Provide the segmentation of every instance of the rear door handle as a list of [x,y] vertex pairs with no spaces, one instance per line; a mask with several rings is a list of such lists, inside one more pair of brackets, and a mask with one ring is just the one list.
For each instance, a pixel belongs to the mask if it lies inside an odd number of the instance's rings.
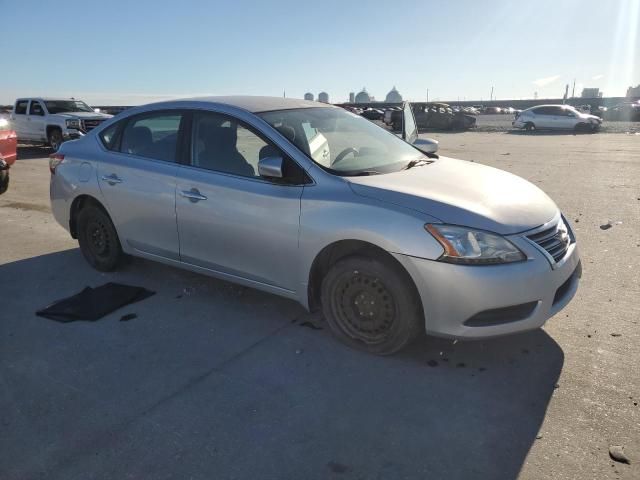
[[191,190],[187,191],[180,191],[180,195],[188,199],[193,203],[195,203],[202,200],[207,200],[207,197],[201,194],[200,193],[197,188],[192,188]]
[[103,176],[102,175],[101,180],[108,182],[110,185],[114,185],[123,182],[123,180],[119,178],[116,174],[112,174],[108,176]]

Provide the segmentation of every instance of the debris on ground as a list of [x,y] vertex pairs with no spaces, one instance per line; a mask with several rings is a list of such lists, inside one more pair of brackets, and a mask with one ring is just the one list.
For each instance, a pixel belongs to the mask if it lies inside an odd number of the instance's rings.
[[609,222],[607,223],[599,226],[601,230],[606,230],[610,229],[613,225]]
[[124,321],[128,321],[137,318],[137,314],[133,313],[129,313],[122,316],[119,321],[123,322]]
[[504,156],[510,155],[510,152],[507,152],[505,153],[500,154]]
[[537,441],[538,440],[543,438],[543,435],[542,434],[538,434],[536,437]]
[[294,352],[298,355],[303,353],[303,350],[301,349],[298,349]]
[[310,328],[314,330],[321,330],[324,328],[323,327],[314,323],[310,321],[305,321],[301,323],[298,325]]
[[609,334],[613,337],[619,337],[623,335],[619,333],[618,333],[611,333]]
[[90,321],[95,321],[122,307],[146,299],[156,293],[141,287],[127,285],[110,282],[96,288],[86,287],[78,294],[59,300],[36,312],[36,315],[56,321],[64,323],[81,320]]
[[436,367],[438,366],[438,362],[432,359],[427,362],[427,365],[431,367]]
[[624,447],[615,445],[609,447],[609,454],[611,458],[617,462],[621,463],[630,464],[630,460],[624,452]]
[[183,289],[183,293],[188,296],[193,295],[191,294],[195,293],[195,288],[193,287],[186,287]]

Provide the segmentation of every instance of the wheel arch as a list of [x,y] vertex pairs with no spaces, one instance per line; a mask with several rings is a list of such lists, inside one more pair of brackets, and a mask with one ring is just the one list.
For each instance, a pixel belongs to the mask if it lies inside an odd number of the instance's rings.
[[94,205],[102,210],[111,218],[106,208],[99,200],[92,196],[87,194],[80,194],[73,201],[70,208],[69,223],[69,230],[72,238],[77,239],[77,218],[80,211],[87,205]]
[[52,124],[48,124],[46,127],[46,134],[48,139],[50,134],[53,130],[60,130],[62,133],[62,127],[59,125]]
[[366,256],[380,260],[401,272],[410,286],[414,289],[414,293],[422,309],[422,301],[414,281],[409,273],[401,263],[397,260],[386,250],[372,243],[366,241],[354,239],[346,239],[336,241],[325,246],[315,257],[313,261],[309,272],[307,288],[307,300],[309,310],[313,312],[320,310],[321,285],[323,279],[331,267],[340,260],[349,256],[355,255]]

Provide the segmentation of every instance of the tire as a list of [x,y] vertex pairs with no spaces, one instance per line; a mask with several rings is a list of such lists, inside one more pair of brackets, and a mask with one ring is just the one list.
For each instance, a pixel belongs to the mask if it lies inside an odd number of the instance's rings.
[[9,186],[9,171],[7,170],[0,170],[0,195],[4,193],[8,190]]
[[536,129],[535,124],[531,122],[527,122],[524,127],[526,131],[531,132],[535,131]]
[[90,265],[98,271],[107,272],[115,270],[123,260],[124,256],[118,236],[114,226],[108,215],[103,209],[93,205],[87,205],[79,212],[77,221],[78,229],[78,240],[81,251],[84,257]]
[[61,130],[57,128],[50,130],[48,137],[48,142],[50,146],[56,153],[64,141]]
[[411,343],[423,329],[424,322],[419,297],[408,275],[397,267],[369,257],[351,256],[336,262],[324,277],[321,287],[321,300],[324,316],[333,334],[342,342],[351,347],[379,355],[390,355],[400,350]]

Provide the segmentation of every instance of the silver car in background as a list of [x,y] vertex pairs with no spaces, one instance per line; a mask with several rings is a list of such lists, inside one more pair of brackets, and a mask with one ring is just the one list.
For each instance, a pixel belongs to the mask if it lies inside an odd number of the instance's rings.
[[390,354],[409,344],[420,332],[458,338],[482,338],[539,328],[571,300],[577,288],[581,270],[575,236],[553,201],[537,187],[513,174],[478,164],[434,155],[435,143],[417,138],[414,115],[408,104],[404,106],[401,138],[350,112],[326,104],[290,99],[263,97],[212,97],[160,103],[134,108],[104,123],[80,140],[66,143],[50,158],[52,210],[57,221],[77,239],[85,259],[101,272],[116,269],[124,253],[147,258],[295,299],[309,310],[321,310],[333,333],[346,344],[377,354]]
[[584,113],[569,105],[542,105],[533,107],[516,114],[516,117],[512,124],[515,128],[524,129],[529,131],[538,130],[569,130],[590,132],[594,132],[598,130],[602,123],[602,119],[594,115]]

